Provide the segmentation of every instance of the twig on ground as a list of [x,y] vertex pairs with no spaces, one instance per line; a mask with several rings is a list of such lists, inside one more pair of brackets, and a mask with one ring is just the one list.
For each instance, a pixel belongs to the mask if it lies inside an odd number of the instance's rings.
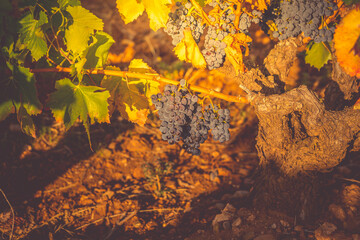
[[[123,224],[134,216],[138,213],[147,212],[152,212],[159,211],[157,212],[165,211],[182,210],[182,208],[164,208],[162,209],[152,209],[140,210],[136,210],[131,212],[127,212],[129,213],[129,215],[119,222],[116,224],[119,226]],[[75,230],[79,230],[90,225],[98,223],[104,220],[105,220],[106,217],[104,217],[83,225],[75,229]],[[108,216],[109,219],[114,218],[121,216],[122,216],[126,213],[118,213],[120,214],[116,214]]]
[[345,178],[339,177],[337,178],[339,179],[351,182],[355,183],[360,184],[360,181],[358,180]]
[[15,214],[11,204],[10,203],[2,189],[0,187],[0,191],[3,195],[11,210],[12,214],[12,225],[11,232],[9,238],[9,240],[11,240],[13,236],[15,221]]
[[49,193],[57,191],[61,191],[66,190],[70,188],[72,188],[80,184],[76,183],[73,183],[75,184],[71,184],[63,187],[51,189],[43,191],[45,193]]

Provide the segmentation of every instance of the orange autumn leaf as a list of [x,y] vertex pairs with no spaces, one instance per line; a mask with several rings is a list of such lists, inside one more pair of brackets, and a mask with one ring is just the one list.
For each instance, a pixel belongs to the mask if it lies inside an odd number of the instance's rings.
[[334,39],[335,54],[339,63],[347,74],[360,78],[360,56],[355,53],[354,47],[360,35],[360,9],[353,9],[344,17],[342,21],[335,30]]

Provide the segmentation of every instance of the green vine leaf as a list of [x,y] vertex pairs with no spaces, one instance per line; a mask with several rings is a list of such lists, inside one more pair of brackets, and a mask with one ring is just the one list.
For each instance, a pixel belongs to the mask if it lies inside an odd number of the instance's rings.
[[[149,110],[149,103],[147,97],[145,97],[139,89],[137,85],[129,79],[127,80],[121,77],[109,76],[105,76],[102,81],[101,86],[106,88],[110,92],[111,96],[108,101],[109,101],[109,110],[111,114],[117,109],[120,113],[122,117],[130,121],[138,124],[142,126],[145,124]],[[108,67],[107,69],[115,70],[119,70],[118,68]]]
[[84,53],[86,60],[86,64],[85,62],[84,68],[103,68],[107,60],[110,47],[115,43],[114,39],[108,34],[104,32],[100,31],[98,31],[93,38],[93,43],[86,49]]
[[82,81],[83,75],[82,70],[84,69],[99,68],[103,68],[106,63],[108,56],[109,50],[115,41],[110,35],[106,33],[101,31],[97,31],[94,36],[91,37],[93,43],[90,45],[83,51],[81,59],[76,63],[74,65],[79,81]]
[[61,10],[65,10],[67,6],[81,6],[81,2],[78,0],[58,0],[59,7]]
[[331,54],[328,47],[322,42],[318,43],[314,43],[313,41],[308,44],[306,52],[305,61],[307,63],[314,67],[315,67],[319,70],[330,60],[332,59]]
[[31,117],[23,106],[22,104],[19,108],[17,115],[17,118],[21,128],[24,133],[34,138],[36,138],[36,132],[35,125]]
[[0,121],[4,120],[9,114],[13,112],[14,107],[12,101],[10,99],[6,98],[7,99],[0,99]]
[[38,99],[34,76],[29,69],[20,66],[12,65],[7,61],[6,65],[7,69],[13,73],[9,76],[3,76],[2,82],[2,87],[0,90],[0,120],[4,119],[11,113],[16,109],[18,113],[20,108],[24,108],[22,113],[24,116],[24,110],[29,115],[35,115],[41,113],[42,105]]
[[56,91],[50,95],[48,105],[51,109],[57,121],[63,121],[67,129],[71,127],[79,117],[84,125],[87,133],[90,145],[91,146],[89,127],[92,124],[96,121],[100,123],[105,122],[110,122],[109,117],[107,100],[110,96],[110,93],[103,88],[95,86],[74,85],[69,79],[65,78],[56,82]]
[[25,68],[20,66],[13,66],[13,78],[16,83],[16,85],[13,89],[19,91],[15,96],[20,96],[20,99],[17,99],[17,102],[22,104],[27,111],[30,115],[35,115],[40,113],[42,108],[42,104],[40,102],[38,98],[35,82],[34,74],[30,72],[29,68]]
[[45,24],[48,23],[48,19],[44,11],[40,11],[39,20],[34,19],[32,13],[26,14],[20,21],[21,28],[19,32],[20,42],[25,45],[27,49],[29,49],[33,58],[37,61],[46,54],[47,50],[47,45],[44,33],[41,27]]
[[68,28],[65,32],[65,37],[67,44],[67,48],[73,52],[79,54],[83,52],[87,48],[90,35],[94,33],[94,30],[103,30],[103,24],[102,20],[97,17],[88,10],[80,6],[68,6],[65,10],[71,15],[73,22]]

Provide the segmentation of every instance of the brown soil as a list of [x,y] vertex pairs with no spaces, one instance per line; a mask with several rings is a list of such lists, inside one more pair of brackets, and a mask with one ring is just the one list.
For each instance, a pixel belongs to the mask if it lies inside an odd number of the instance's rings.
[[[161,140],[161,134],[158,130],[159,120],[155,114],[151,114],[145,126],[141,127],[128,122],[117,115],[113,116],[109,125],[99,124],[91,127],[93,153],[89,147],[85,132],[80,123],[66,132],[62,124],[55,123],[49,113],[45,112],[35,120],[41,128],[38,139],[31,139],[22,134],[15,117],[11,116],[0,124],[0,148],[1,154],[0,187],[4,194],[0,199],[0,238],[9,239],[14,222],[13,239],[258,239],[360,239],[359,232],[360,221],[358,212],[360,204],[359,166],[357,154],[350,155],[333,173],[330,191],[329,210],[314,224],[299,224],[298,220],[274,211],[260,211],[252,207],[249,197],[258,164],[255,142],[257,131],[257,121],[252,107],[245,105],[221,103],[231,110],[231,140],[223,145],[208,139],[201,147],[201,156],[192,156],[183,151],[179,145],[169,145]],[[162,74],[175,78],[186,77],[199,85],[218,90],[231,95],[238,95],[242,93],[236,84],[217,71],[198,71],[185,64],[179,64],[172,52],[171,39],[161,30],[154,32],[150,30],[146,15],[141,16],[138,20],[125,26],[119,16],[113,0],[98,1],[84,1],[84,6],[104,20],[106,32],[110,33],[117,42],[112,48],[113,58],[118,56],[118,60],[113,62],[125,69],[132,57],[142,59]],[[254,64],[260,64],[273,45],[269,38],[254,29],[258,39],[253,46],[255,50],[248,60]],[[13,222],[12,208],[15,214]],[[131,57],[125,57],[127,52]]]

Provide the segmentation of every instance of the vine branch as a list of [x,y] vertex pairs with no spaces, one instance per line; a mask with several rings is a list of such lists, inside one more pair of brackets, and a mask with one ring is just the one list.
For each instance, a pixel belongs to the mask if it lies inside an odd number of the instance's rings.
[[[86,74],[99,74],[111,76],[116,76],[126,78],[131,78],[151,80],[164,83],[176,85],[180,83],[178,81],[162,77],[158,75],[152,74],[147,74],[131,72],[113,70],[95,69],[84,70]],[[237,96],[233,96],[225,94],[209,89],[189,84],[188,88],[193,91],[203,93],[229,102],[242,103],[248,103],[246,97]],[[70,73],[72,68],[56,67],[55,68],[31,69],[32,74],[33,73],[56,72],[61,72]]]

